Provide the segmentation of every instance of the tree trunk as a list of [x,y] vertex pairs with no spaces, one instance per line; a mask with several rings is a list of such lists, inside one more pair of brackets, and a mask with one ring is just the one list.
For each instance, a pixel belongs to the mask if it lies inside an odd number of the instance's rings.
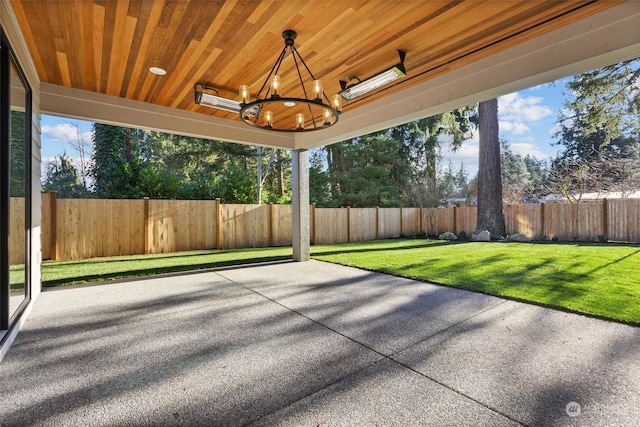
[[277,176],[278,194],[279,198],[284,196],[284,173],[282,165],[282,152],[279,148],[276,151],[277,159],[277,163],[276,161],[278,174]]
[[262,194],[262,184],[263,180],[262,173],[262,147],[258,145],[256,149],[257,171],[257,199],[256,201],[259,206],[261,204]]
[[478,113],[479,117],[479,162],[478,181],[477,230],[488,230],[492,236],[505,236],[505,229],[502,200],[502,192],[498,114],[498,107],[497,98],[479,103]]

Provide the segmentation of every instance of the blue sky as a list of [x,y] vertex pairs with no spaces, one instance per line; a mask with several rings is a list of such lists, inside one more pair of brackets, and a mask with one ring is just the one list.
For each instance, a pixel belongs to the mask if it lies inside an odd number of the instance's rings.
[[[546,160],[555,156],[559,148],[551,145],[556,127],[556,121],[564,102],[565,83],[567,78],[551,83],[545,84],[503,96],[499,98],[499,121],[501,137],[508,141],[512,151],[524,156],[529,154],[540,160]],[[91,123],[85,121],[42,115],[42,147],[43,173],[49,160],[61,154],[66,150],[67,156],[77,161],[79,156],[74,146],[81,142],[90,150],[91,140]],[[441,151],[442,157],[441,167],[447,167],[450,159],[454,170],[457,171],[462,163],[469,174],[469,178],[473,177],[477,171],[478,155],[478,136],[476,131],[472,138],[464,143],[461,149],[454,153],[450,151],[447,142],[443,143]]]
[[[565,78],[554,82],[541,85],[502,96],[498,98],[500,137],[507,141],[512,151],[523,156],[531,155],[540,160],[548,160],[555,157],[560,147],[551,145],[557,140],[553,137],[557,129],[556,122],[565,101],[565,84],[570,78]],[[469,173],[470,178],[474,176],[477,171],[478,163],[478,135],[476,130],[471,139],[464,142],[461,148],[457,152],[453,153],[445,142],[441,149],[442,158],[441,167],[447,167],[450,159],[455,172],[459,169],[461,162]]]

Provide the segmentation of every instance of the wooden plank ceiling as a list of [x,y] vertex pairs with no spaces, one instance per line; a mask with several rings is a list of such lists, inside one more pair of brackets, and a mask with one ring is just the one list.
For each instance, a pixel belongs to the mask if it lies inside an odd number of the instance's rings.
[[[242,1],[134,0],[11,0],[41,81],[176,108],[238,120],[236,114],[194,105],[194,85],[200,83],[218,88],[221,96],[238,100],[238,86],[248,84],[255,95],[283,47],[282,30],[292,29],[297,32],[296,46],[315,76],[323,81],[325,91],[329,97],[340,90],[339,81],[353,75],[363,79],[398,63],[397,49],[406,51],[407,77],[372,94],[344,103],[344,114],[382,96],[418,83],[613,6],[620,1],[597,2],[578,0],[556,1],[513,0],[505,1],[425,1],[353,0],[319,1],[249,0]],[[301,96],[291,92],[296,78],[290,61],[285,61],[282,72],[283,94]],[[158,77],[147,70],[153,66],[165,68],[167,75]]]

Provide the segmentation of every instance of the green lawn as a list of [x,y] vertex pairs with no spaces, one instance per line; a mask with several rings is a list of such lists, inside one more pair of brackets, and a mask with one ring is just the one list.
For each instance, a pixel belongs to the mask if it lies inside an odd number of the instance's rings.
[[636,245],[594,244],[509,243],[493,242],[452,242],[432,240],[388,240],[382,241],[313,247],[313,255],[315,259],[347,265],[484,293],[528,301],[636,324],[640,324],[640,247]]
[[76,261],[54,262],[46,262],[42,264],[42,281],[44,286],[54,286],[85,283],[94,281],[193,270],[232,265],[291,259],[292,255],[292,248],[262,248],[258,249],[213,251],[178,252],[178,253],[121,257],[98,258]]
[[[640,325],[640,247],[636,245],[595,244],[509,243],[485,243],[453,242],[418,239],[402,239],[312,247],[312,258],[402,276],[464,289],[552,306]],[[105,258],[64,262],[46,262],[42,264],[43,286],[54,286],[240,264],[291,259],[291,247],[239,250],[187,252],[168,254]],[[24,271],[20,268],[12,268],[10,272],[13,285]]]

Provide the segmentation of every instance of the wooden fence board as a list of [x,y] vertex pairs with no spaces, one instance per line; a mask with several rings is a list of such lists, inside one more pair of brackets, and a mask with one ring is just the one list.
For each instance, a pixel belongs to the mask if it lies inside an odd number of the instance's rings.
[[268,205],[254,205],[226,204],[221,206],[222,214],[222,223],[223,247],[227,249],[242,248],[265,247],[269,246],[269,230]]
[[11,265],[24,264],[25,256],[25,240],[26,236],[25,221],[25,198],[21,197],[11,197],[9,203],[9,264]]
[[543,233],[542,224],[542,204],[525,204],[515,205],[512,204],[504,206],[505,230],[508,235],[519,233],[524,235],[531,239],[538,238]]
[[353,242],[373,240],[377,239],[377,232],[376,227],[378,212],[378,208],[349,208],[349,241]]
[[416,235],[421,233],[421,208],[402,208],[401,212],[402,218],[402,224],[401,234],[405,236],[411,236]]
[[51,216],[52,214],[52,199],[56,197],[56,193],[43,193],[41,196],[41,225],[40,229],[41,247],[41,255],[43,260],[50,260],[54,254],[51,249],[52,247],[52,241],[55,245],[55,238],[51,228],[52,220]]
[[602,217],[603,211],[603,202],[587,202],[574,209],[574,213],[577,217],[574,223],[574,235],[578,241],[597,241],[604,236],[603,221]]
[[422,220],[422,227],[421,232],[426,235],[434,235],[438,234],[438,225],[437,221],[438,217],[438,208],[422,208],[421,212]]
[[348,212],[346,208],[315,208],[315,244],[326,244],[343,243],[348,241]]
[[456,212],[456,222],[455,233],[459,234],[463,232],[470,236],[476,231],[477,217],[477,207],[460,207],[458,208],[453,208]]
[[[52,194],[42,194],[41,233],[42,258],[62,260],[105,256],[170,252],[201,249],[282,246],[291,244],[292,205],[242,205],[220,204],[214,201],[142,200],[58,199]],[[312,206],[310,210],[311,233],[314,244],[327,244],[395,237],[421,233],[432,235],[448,231],[472,233],[475,229],[476,207],[448,208],[316,208]],[[545,233],[548,237],[556,236],[561,240],[599,240],[602,235],[613,241],[640,243],[640,199],[624,199],[575,205],[560,203],[537,205],[505,205],[505,223],[508,234],[522,233],[533,239]],[[23,238],[16,231],[24,228],[24,200],[12,198],[10,204],[10,260],[12,264],[24,262]]]
[[561,240],[569,241],[573,240],[574,232],[573,228],[574,206],[573,204],[545,204],[544,228],[549,233],[548,238],[556,237]]
[[[148,227],[148,253],[163,253],[177,251],[208,249],[215,248],[217,235],[216,204],[214,200],[195,201],[163,200],[148,200],[148,217],[146,227]],[[144,233],[143,228],[139,232]]]
[[400,237],[402,233],[401,224],[401,208],[380,208],[378,218],[378,238],[380,239],[395,238]]
[[288,246],[292,245],[292,205],[271,205],[272,239],[271,246]]
[[125,255],[144,253],[143,230],[143,201],[139,200],[58,199],[56,211],[56,233],[58,237],[56,247],[56,260],[82,259],[94,257]]
[[617,200],[607,200],[607,217],[608,233],[607,238],[612,241],[629,242],[640,243],[640,199],[621,199]]

